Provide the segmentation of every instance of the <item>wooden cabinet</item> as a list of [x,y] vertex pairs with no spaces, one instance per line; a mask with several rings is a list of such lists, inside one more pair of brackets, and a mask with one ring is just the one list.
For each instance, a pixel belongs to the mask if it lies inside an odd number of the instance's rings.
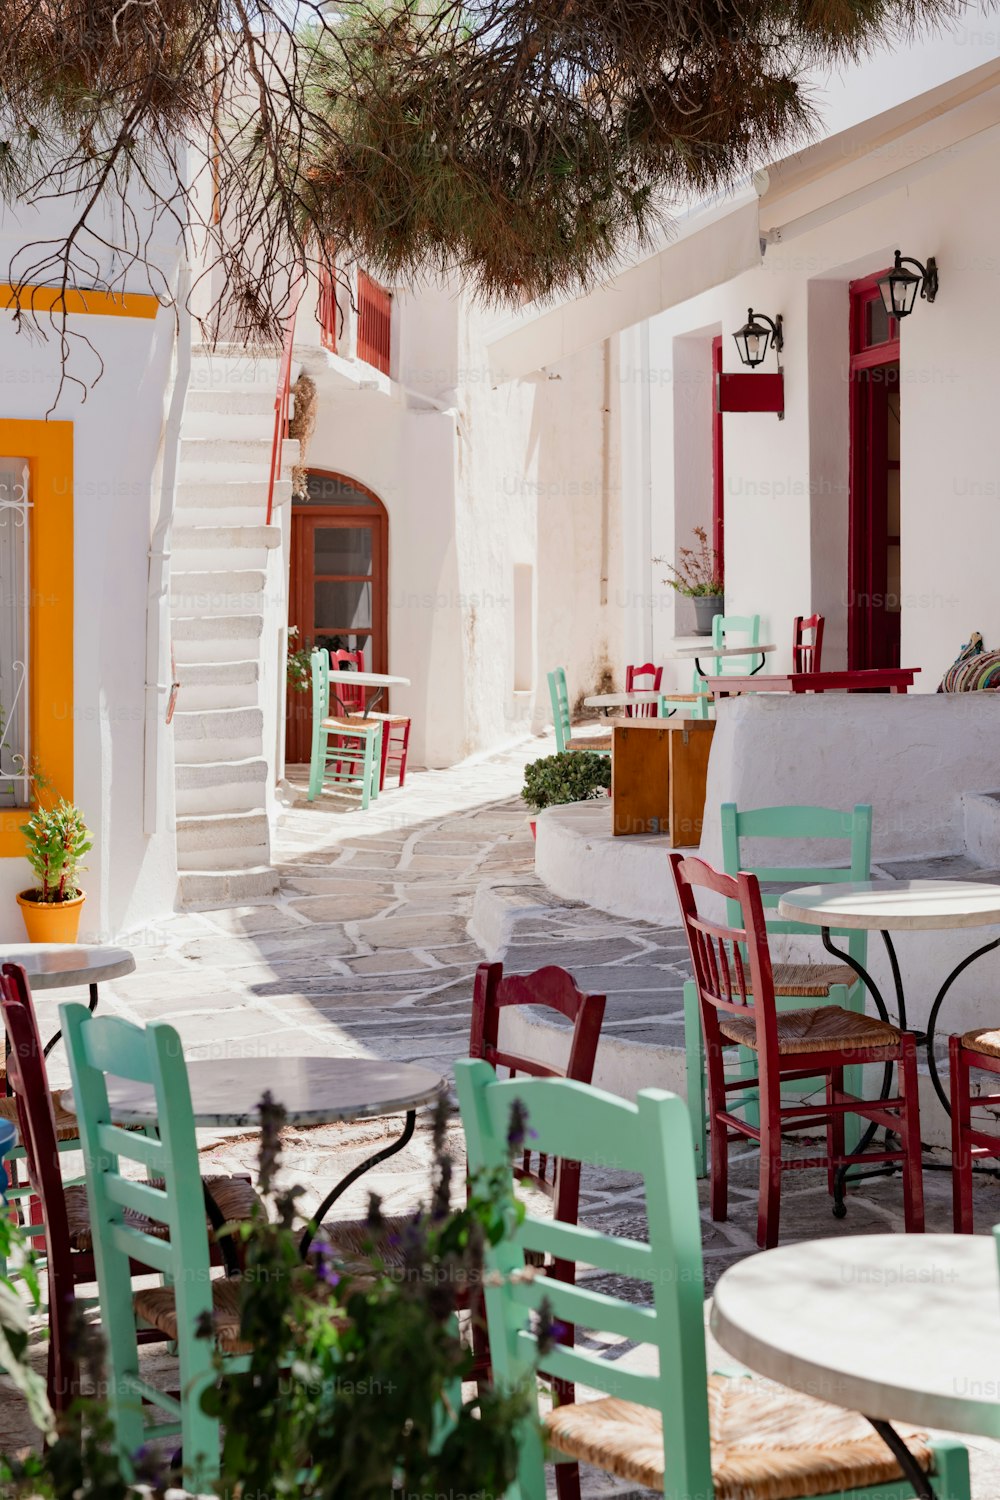
[[626,724],[616,724],[613,731],[612,788],[612,818],[614,835],[667,834],[675,847],[697,847],[701,838],[709,757],[715,725],[713,720],[675,719],[636,719]]

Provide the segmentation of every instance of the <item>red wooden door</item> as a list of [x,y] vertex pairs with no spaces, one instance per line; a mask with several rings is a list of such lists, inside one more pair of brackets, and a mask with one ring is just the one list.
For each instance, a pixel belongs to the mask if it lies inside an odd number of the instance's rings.
[[848,664],[851,670],[900,666],[901,578],[899,324],[886,315],[873,276],[851,286],[851,474],[849,550]]
[[[374,493],[343,476],[317,471],[309,471],[309,502],[293,507],[289,599],[289,626],[298,626],[298,646],[310,650],[315,646],[363,651],[366,671],[387,671],[387,515]],[[289,690],[287,700],[286,763],[303,763],[309,760],[311,741],[311,694]],[[379,707],[384,710],[388,701],[384,698]]]

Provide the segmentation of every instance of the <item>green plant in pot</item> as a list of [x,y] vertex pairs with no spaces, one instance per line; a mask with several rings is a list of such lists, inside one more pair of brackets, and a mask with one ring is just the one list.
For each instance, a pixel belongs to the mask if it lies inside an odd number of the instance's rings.
[[[711,635],[714,616],[724,612],[724,589],[720,557],[709,544],[706,529],[699,526],[692,529],[698,545],[693,548],[680,548],[677,564],[666,564],[671,575],[665,582],[676,592],[693,600],[696,619],[696,634]],[[663,563],[664,559],[654,557],[654,562]]]
[[17,897],[30,941],[74,943],[77,939],[85,895],[77,883],[83,857],[93,848],[93,839],[80,810],[65,798],[50,808],[38,807],[21,829],[26,839],[26,856],[38,881],[37,887],[19,893]]
[[[525,779],[521,794],[523,800],[536,812],[550,806],[604,797],[611,787],[611,757],[594,751],[581,750],[577,751],[564,751],[535,761],[525,766]],[[535,831],[535,820],[531,819],[533,835]]]

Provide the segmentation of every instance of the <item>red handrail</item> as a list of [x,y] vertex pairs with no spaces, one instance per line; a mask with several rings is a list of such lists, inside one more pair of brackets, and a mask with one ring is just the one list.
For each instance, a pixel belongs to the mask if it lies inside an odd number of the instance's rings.
[[301,282],[292,290],[289,315],[286,325],[278,377],[267,503],[266,524],[270,525],[272,520],[274,487],[280,466],[283,441],[286,433],[291,384],[290,379],[297,309],[301,295],[302,287]]

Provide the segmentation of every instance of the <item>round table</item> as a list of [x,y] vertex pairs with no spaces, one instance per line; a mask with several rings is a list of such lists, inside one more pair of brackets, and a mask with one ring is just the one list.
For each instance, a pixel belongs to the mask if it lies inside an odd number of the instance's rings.
[[[135,971],[136,966],[133,954],[123,947],[77,944],[38,943],[40,944],[0,945],[0,963],[16,963],[24,968],[33,992],[87,985],[89,989],[89,1007],[92,1013],[98,1004],[98,985],[103,982],[123,977]],[[44,1047],[43,1055],[47,1057],[60,1038],[62,1031],[57,1031]]]
[[[373,1167],[402,1150],[414,1134],[417,1108],[436,1101],[447,1087],[445,1078],[419,1065],[374,1059],[313,1056],[279,1056],[271,1057],[189,1060],[187,1064],[194,1124],[202,1128],[259,1126],[259,1104],[266,1091],[285,1108],[288,1124],[314,1125],[384,1116],[406,1111],[404,1130],[395,1141],[351,1170],[325,1197],[312,1219],[319,1225],[332,1206],[353,1183]],[[107,1075],[108,1102],[117,1123],[148,1126],[158,1119],[153,1087]],[[72,1092],[61,1095],[62,1106],[75,1113]],[[312,1241],[312,1229],[307,1229],[302,1242],[303,1255]]]
[[680,648],[667,654],[672,659],[693,659],[698,673],[705,678],[715,675],[702,668],[701,657],[719,661],[729,658],[742,658],[759,655],[760,660],[747,675],[756,675],[764,667],[766,655],[778,649],[773,643],[766,643],[749,646],[699,646]]
[[[900,969],[891,936],[893,930],[931,930],[1000,926],[1000,885],[966,881],[876,879],[867,881],[801,887],[781,895],[777,909],[779,917],[820,927],[824,948],[856,972],[871,994],[882,1019],[890,1020],[883,998],[869,973],[847,953],[836,948],[830,941],[830,928],[879,930],[888,955],[898,1007],[898,1024],[907,1030],[905,999]],[[931,1007],[925,1041],[929,1071],[939,1099],[950,1114],[949,1100],[939,1080],[934,1053],[934,1038],[938,1015],[953,982],[978,958],[1000,946],[999,935],[966,956],[944,980]]]
[[343,714],[349,717],[351,712],[344,704],[337,690],[338,683],[351,687],[373,687],[377,690],[366,699],[364,716],[368,716],[383,696],[386,688],[392,686],[410,686],[410,679],[405,677],[372,672],[351,670],[331,670],[329,676],[330,688],[338,703]]
[[[754,1254],[725,1272],[714,1290],[711,1331],[723,1348],[760,1374],[834,1405],[863,1413],[893,1446],[885,1425],[897,1421],[1000,1438],[1000,1386],[997,1363],[1000,1340],[1000,1284],[993,1236],[891,1234],[807,1242]],[[918,1495],[934,1494],[924,1475]]]
[[627,707],[648,704],[658,705],[661,699],[667,695],[658,691],[642,690],[627,692],[618,692],[594,694],[584,698],[584,706],[608,709],[614,707]]

